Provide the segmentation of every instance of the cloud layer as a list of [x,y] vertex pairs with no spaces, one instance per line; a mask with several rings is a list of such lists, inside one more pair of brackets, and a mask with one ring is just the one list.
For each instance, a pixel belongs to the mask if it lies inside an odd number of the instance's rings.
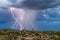
[[[21,1],[14,6],[18,7],[22,7],[21,6],[29,9],[34,9],[38,10],[50,8],[56,7],[60,5],[60,1],[58,0],[23,0],[25,1]],[[13,2],[13,1],[12,0],[12,2]],[[20,5],[20,4],[21,4],[22,5]]]

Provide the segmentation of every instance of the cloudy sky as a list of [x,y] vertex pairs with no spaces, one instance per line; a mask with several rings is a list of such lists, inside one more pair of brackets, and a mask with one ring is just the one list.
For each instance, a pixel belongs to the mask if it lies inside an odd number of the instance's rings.
[[11,27],[14,22],[15,21],[13,17],[9,11],[8,8],[11,7],[21,8],[25,8],[31,10],[36,10],[37,12],[36,25],[35,29],[38,30],[53,30],[60,31],[60,0],[0,0],[0,29],[4,28],[2,29],[7,28],[11,28]]

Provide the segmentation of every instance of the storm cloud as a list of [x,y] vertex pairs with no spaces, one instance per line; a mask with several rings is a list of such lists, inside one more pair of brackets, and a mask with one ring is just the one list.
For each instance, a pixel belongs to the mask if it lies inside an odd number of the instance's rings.
[[[58,0],[25,0],[23,1],[21,3],[21,1],[18,3],[12,6],[14,6],[20,8],[20,7],[24,7],[30,9],[35,9],[33,10],[37,9],[35,10],[41,10],[49,8],[53,8],[59,6],[60,5],[60,1]],[[20,4],[21,4],[21,5],[20,6]]]

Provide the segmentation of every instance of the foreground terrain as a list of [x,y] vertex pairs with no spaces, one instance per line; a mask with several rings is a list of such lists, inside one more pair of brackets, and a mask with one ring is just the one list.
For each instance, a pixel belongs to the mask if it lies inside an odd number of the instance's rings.
[[33,31],[35,30],[30,31],[22,30],[23,31],[15,30],[0,30],[0,40],[60,40],[60,32],[52,31],[39,31],[41,32],[37,31]]

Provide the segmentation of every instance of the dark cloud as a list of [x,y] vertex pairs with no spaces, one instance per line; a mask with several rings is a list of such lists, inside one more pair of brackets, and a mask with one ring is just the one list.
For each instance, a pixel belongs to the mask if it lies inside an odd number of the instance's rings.
[[58,1],[54,0],[27,0],[23,2],[23,6],[28,8],[35,9],[45,9],[55,7],[59,5],[60,5],[60,3]]
[[39,10],[43,9],[52,8],[57,6],[60,5],[60,1],[58,0],[25,0],[21,3],[23,4],[21,6],[20,3],[15,5],[15,7],[23,7],[31,9],[35,9]]

